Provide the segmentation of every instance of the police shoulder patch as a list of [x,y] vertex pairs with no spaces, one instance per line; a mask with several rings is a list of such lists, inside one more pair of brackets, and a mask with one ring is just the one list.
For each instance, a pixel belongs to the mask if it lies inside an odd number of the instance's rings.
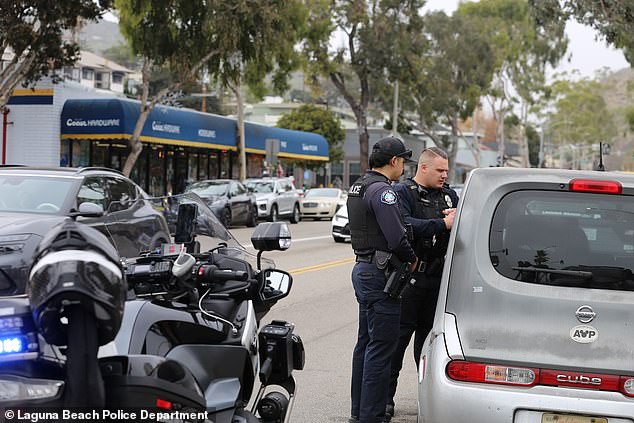
[[381,196],[381,202],[385,204],[391,205],[396,204],[397,200],[397,196],[395,192],[393,190],[389,189],[385,191],[384,191]]
[[448,207],[452,208],[453,207],[453,203],[451,198],[447,193],[445,196],[445,201]]

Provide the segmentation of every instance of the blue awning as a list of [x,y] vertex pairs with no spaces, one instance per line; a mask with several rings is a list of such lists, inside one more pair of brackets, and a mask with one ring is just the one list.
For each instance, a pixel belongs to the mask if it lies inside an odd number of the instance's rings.
[[272,127],[246,122],[245,127],[246,151],[254,153],[265,154],[266,139],[278,139],[280,142],[279,157],[295,159],[329,161],[327,140],[322,136],[318,134]]
[[[141,141],[156,143],[220,149],[236,149],[236,128],[235,121],[226,117],[189,110],[157,105],[150,113],[141,134]],[[61,118],[61,139],[130,139],[140,113],[140,102],[126,99],[113,98],[111,99],[85,99],[67,100],[63,107]]]
[[[141,141],[155,143],[207,148],[236,150],[237,128],[235,119],[191,110],[156,105],[149,115],[141,134]],[[131,138],[140,113],[140,102],[132,100],[116,98],[106,99],[81,99],[67,100],[63,107],[61,118],[61,139],[101,139],[126,140]],[[245,122],[246,152],[264,154],[266,139],[276,139],[280,141],[279,157],[294,159],[328,161],[328,143],[324,137],[313,133],[283,129]]]

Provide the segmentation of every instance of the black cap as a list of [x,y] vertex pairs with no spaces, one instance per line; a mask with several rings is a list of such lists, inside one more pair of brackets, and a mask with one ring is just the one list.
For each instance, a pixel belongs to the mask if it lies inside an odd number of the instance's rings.
[[381,139],[374,144],[372,151],[374,153],[378,152],[386,155],[399,157],[403,157],[406,162],[415,163],[415,161],[411,160],[412,152],[411,150],[408,150],[402,140],[396,137],[390,136]]

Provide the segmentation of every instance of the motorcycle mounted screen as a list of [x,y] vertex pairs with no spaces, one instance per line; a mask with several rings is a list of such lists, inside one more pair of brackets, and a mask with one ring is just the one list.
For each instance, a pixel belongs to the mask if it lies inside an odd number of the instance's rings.
[[176,225],[175,240],[176,243],[189,243],[194,240],[196,232],[197,208],[196,204],[186,203],[179,205]]

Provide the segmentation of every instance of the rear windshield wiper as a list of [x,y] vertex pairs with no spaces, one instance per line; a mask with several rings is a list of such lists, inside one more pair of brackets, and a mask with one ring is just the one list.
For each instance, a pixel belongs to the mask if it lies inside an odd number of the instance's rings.
[[544,273],[558,274],[563,275],[580,277],[589,279],[593,277],[593,273],[589,271],[571,270],[565,270],[545,268],[528,266],[527,267],[517,266],[513,266],[512,269],[522,271],[528,271]]

